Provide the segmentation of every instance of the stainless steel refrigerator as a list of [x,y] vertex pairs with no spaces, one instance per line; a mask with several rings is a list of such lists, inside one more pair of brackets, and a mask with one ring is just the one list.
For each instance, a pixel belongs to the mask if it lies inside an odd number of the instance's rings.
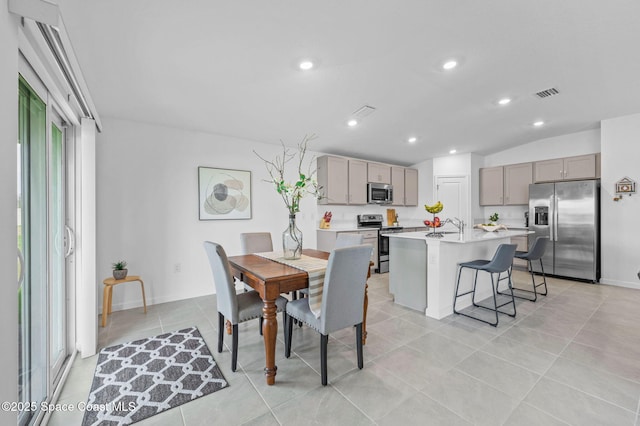
[[[529,235],[530,241],[538,236],[549,236],[550,242],[543,258],[544,273],[595,282],[600,280],[599,198],[600,180],[587,180],[537,184],[530,184],[529,189],[529,229],[535,232]],[[540,262],[533,262],[534,272],[540,272]]]

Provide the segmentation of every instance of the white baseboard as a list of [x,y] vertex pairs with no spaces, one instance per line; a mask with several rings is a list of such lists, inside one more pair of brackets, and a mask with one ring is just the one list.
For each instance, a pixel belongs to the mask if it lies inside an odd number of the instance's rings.
[[640,290],[640,283],[630,282],[610,279],[602,278],[600,280],[601,285],[602,284],[616,286],[628,288],[636,289]]

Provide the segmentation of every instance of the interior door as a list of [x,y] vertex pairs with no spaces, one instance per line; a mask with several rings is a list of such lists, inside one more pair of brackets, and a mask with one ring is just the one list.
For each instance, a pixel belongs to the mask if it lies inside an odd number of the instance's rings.
[[[438,215],[443,222],[446,218],[458,218],[464,221],[468,226],[472,223],[469,212],[468,185],[468,178],[465,176],[437,176],[436,179],[435,201],[441,201],[444,207]],[[457,230],[454,225],[448,224],[442,230]]]

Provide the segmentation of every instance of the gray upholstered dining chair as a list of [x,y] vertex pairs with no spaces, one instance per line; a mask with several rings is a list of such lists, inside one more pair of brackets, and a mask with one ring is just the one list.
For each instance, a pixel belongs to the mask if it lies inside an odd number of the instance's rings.
[[321,311],[321,315],[318,319],[311,310],[307,299],[299,299],[288,303],[286,308],[285,325],[285,356],[289,359],[291,352],[293,319],[303,322],[320,333],[321,337],[321,380],[323,385],[327,385],[327,350],[329,333],[356,325],[356,341],[358,368],[363,369],[362,325],[363,321],[363,307],[365,287],[372,249],[371,245],[360,245],[335,249],[329,256],[323,287]]
[[[225,318],[231,322],[232,328],[232,363],[231,368],[235,373],[237,364],[238,334],[238,324],[253,319],[262,318],[263,301],[255,290],[244,293],[236,294],[233,278],[226,254],[222,246],[214,242],[204,241],[204,247],[208,257],[216,287],[216,293],[218,316],[218,353],[222,352]],[[276,301],[277,312],[283,312],[283,320],[287,299],[281,296]]]
[[338,233],[335,244],[334,248],[339,248],[357,245],[362,245],[364,240],[364,236],[360,234]]
[[[364,236],[359,234],[342,233],[338,233],[336,239],[334,249],[339,248],[358,245],[362,245],[364,240]],[[307,287],[306,288],[298,290],[301,296],[307,296],[309,292]]]
[[[265,252],[269,252],[273,251],[273,247],[271,234],[268,232],[253,232],[251,233],[241,233],[240,236],[242,254],[248,254]],[[253,289],[244,282],[243,284],[246,292]]]
[[241,250],[243,254],[257,253],[264,252],[269,252],[273,251],[273,247],[271,234],[268,232],[254,232],[250,233],[240,233],[241,246]]

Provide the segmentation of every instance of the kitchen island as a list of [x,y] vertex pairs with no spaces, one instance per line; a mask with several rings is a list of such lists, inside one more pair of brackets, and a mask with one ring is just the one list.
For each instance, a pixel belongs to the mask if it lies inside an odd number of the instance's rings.
[[[479,259],[491,259],[500,244],[510,243],[512,237],[524,236],[532,232],[525,230],[503,230],[492,232],[480,230],[469,230],[461,235],[457,232],[447,233],[441,238],[427,237],[425,232],[417,232],[389,234],[390,253],[389,274],[389,290],[394,296],[394,303],[424,312],[426,316],[441,319],[453,313],[453,305],[458,263]],[[478,278],[476,301],[492,296],[491,283],[488,273],[479,273]],[[472,289],[473,272],[465,268],[461,277],[460,292]],[[457,305],[461,308],[471,305],[471,294],[458,299]],[[502,281],[501,289],[505,288],[507,281]]]

